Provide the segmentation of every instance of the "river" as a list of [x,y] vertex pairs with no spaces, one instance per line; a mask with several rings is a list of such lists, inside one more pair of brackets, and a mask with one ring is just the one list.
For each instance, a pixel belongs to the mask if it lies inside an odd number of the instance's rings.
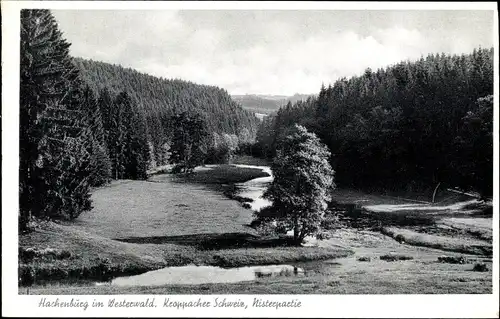
[[244,197],[252,199],[253,201],[249,203],[252,210],[257,211],[272,204],[269,200],[262,198],[263,193],[267,188],[269,184],[273,181],[273,175],[270,167],[266,166],[257,166],[251,165],[235,164],[234,166],[245,168],[252,168],[259,169],[270,175],[269,176],[256,178],[245,182],[236,184],[238,191],[238,195]]

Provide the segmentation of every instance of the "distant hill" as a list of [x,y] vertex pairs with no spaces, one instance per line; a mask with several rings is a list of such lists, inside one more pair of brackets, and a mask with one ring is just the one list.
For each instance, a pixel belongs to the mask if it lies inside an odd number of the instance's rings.
[[244,95],[231,95],[232,99],[239,103],[244,109],[251,111],[255,113],[268,115],[278,110],[282,106],[286,105],[289,102],[294,103],[300,100],[305,100],[309,97],[315,95],[300,94],[296,94],[292,96],[278,95],[263,95],[248,94]]

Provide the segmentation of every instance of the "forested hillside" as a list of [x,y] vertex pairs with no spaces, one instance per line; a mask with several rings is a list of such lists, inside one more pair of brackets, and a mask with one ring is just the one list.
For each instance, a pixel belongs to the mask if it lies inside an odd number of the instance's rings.
[[206,117],[209,130],[218,133],[239,134],[245,128],[255,131],[257,122],[254,115],[243,109],[233,101],[227,91],[218,87],[197,84],[183,80],[159,78],[117,65],[78,58],[73,59],[79,69],[84,80],[96,93],[106,87],[113,95],[125,90],[132,98],[136,100],[140,108],[145,111],[145,114],[149,121],[153,121],[152,117],[160,118],[165,115],[175,112],[191,111],[199,113]]
[[320,136],[330,149],[338,183],[343,186],[400,190],[420,190],[432,188],[441,183],[441,187],[448,186],[472,189],[491,195],[492,191],[493,131],[493,49],[476,49],[469,55],[431,55],[412,62],[408,61],[374,71],[367,69],[363,75],[340,79],[327,87],[322,87],[317,98],[312,98],[281,108],[276,116],[266,118],[258,133],[259,146],[266,156],[274,156],[277,142],[283,131],[293,123],[302,124]]
[[112,96],[125,91],[134,102],[145,118],[148,134],[148,140],[151,144],[153,165],[166,163],[165,145],[169,143],[172,134],[171,130],[175,124],[170,121],[173,115],[185,112],[197,114],[204,119],[208,133],[217,135],[226,134],[237,137],[239,141],[246,142],[252,140],[255,135],[258,120],[253,113],[243,109],[235,102],[225,90],[214,86],[201,85],[177,79],[164,79],[141,73],[133,69],[111,64],[78,58],[74,59],[83,79],[98,95],[105,87]]

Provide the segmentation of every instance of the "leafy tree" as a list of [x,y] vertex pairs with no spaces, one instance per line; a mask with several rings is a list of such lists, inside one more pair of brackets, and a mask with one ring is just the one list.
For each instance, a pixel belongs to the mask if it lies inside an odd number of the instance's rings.
[[213,164],[216,163],[229,163],[235,154],[238,148],[239,141],[237,136],[233,134],[228,134],[224,133],[220,135],[214,131],[211,143],[208,149],[207,154],[205,161],[207,163]]
[[301,243],[306,236],[316,234],[319,230],[331,191],[334,187],[334,173],[328,161],[330,153],[325,145],[321,143],[314,133],[310,133],[303,126],[295,125],[281,141],[279,146],[277,155],[272,165],[274,179],[264,194],[264,198],[271,200],[273,204],[270,210],[266,210],[268,216],[259,216],[269,220],[275,220],[286,231],[293,230],[295,243]]
[[79,107],[81,100],[79,89],[81,84],[78,79],[78,73],[69,54],[69,43],[63,38],[55,20],[49,10],[21,10],[20,72],[20,228],[24,229],[31,216],[57,218],[73,218],[91,207],[90,196],[89,169],[90,159],[86,147],[89,142],[84,132],[85,124],[82,120],[84,116]]
[[174,126],[171,148],[171,154],[170,161],[176,165],[174,171],[185,173],[191,173],[196,166],[200,165],[204,162],[206,154],[206,140],[208,133],[205,120],[199,114],[190,114],[187,112],[183,112],[172,116],[172,122]]

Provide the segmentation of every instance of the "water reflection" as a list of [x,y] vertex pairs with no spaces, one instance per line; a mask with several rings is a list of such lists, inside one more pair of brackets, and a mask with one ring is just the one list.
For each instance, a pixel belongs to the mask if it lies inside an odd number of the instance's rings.
[[[296,276],[303,275],[304,271],[302,268],[286,265],[253,266],[227,269],[213,266],[200,266],[188,265],[190,266],[172,267],[168,267],[139,275],[127,277],[121,277],[113,279],[110,284],[113,286],[154,286],[178,284],[197,284],[220,283],[231,283],[247,281],[252,281],[262,277],[287,276]],[[102,285],[102,282],[97,285]]]
[[237,164],[234,166],[245,168],[253,168],[260,169],[265,172],[269,174],[270,176],[256,178],[245,182],[236,184],[239,191],[238,195],[242,197],[251,198],[253,201],[249,203],[251,210],[258,211],[264,207],[270,206],[272,204],[269,200],[262,198],[263,193],[268,186],[272,182],[273,176],[270,167],[266,166],[257,166],[249,165]]

